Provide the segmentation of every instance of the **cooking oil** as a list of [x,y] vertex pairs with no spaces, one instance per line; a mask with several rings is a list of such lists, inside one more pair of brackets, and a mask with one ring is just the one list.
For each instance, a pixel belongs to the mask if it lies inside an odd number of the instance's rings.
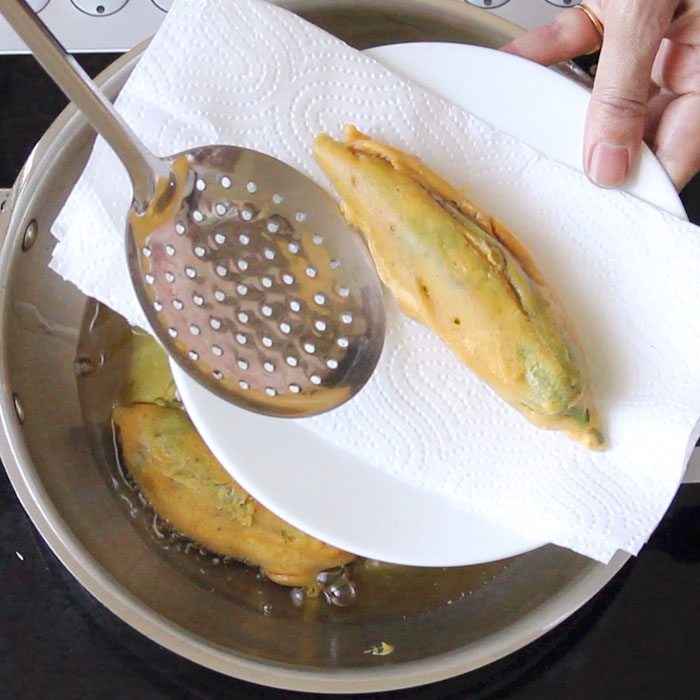
[[[264,616],[282,616],[303,619],[361,622],[366,621],[399,620],[454,604],[484,587],[492,585],[507,572],[512,560],[467,567],[406,567],[360,558],[349,565],[322,572],[313,587],[287,589],[265,579],[258,570],[203,547],[172,527],[155,512],[130,475],[120,456],[117,438],[111,419],[112,408],[129,399],[128,368],[143,355],[144,332],[130,327],[120,316],[94,301],[87,310],[75,360],[75,370],[83,415],[94,450],[117,499],[141,536],[195,585],[202,586],[221,595],[247,604]],[[174,386],[169,401],[177,402]]]

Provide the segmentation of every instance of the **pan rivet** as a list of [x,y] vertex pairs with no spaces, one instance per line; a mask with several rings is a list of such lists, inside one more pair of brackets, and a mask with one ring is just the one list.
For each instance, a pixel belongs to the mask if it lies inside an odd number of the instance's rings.
[[33,246],[36,241],[38,234],[38,226],[36,220],[32,219],[27,226],[24,233],[21,246],[22,250],[26,252]]
[[23,425],[25,420],[25,413],[18,394],[13,392],[12,397],[16,414],[20,425]]

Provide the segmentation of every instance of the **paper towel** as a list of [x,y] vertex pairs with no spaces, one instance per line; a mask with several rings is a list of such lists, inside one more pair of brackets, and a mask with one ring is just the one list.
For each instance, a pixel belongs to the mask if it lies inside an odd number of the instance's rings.
[[[635,554],[660,520],[677,487],[700,417],[700,241],[697,228],[623,193],[596,189],[580,174],[550,160],[450,104],[394,76],[377,63],[288,12],[256,0],[178,0],[116,101],[119,110],[149,148],[162,156],[202,144],[225,143],[254,148],[277,157],[328,186],[311,155],[311,141],[320,130],[338,136],[347,122],[418,156],[510,226],[531,251],[577,325],[588,356],[591,382],[611,448],[594,454],[560,436],[533,428],[460,365],[431,333],[401,315],[390,302],[386,347],[377,371],[366,388],[348,404],[331,413],[306,421],[303,425],[397,476],[448,498],[466,510],[534,538],[549,541],[605,561],[619,548]],[[130,202],[130,186],[124,169],[104,142],[98,140],[85,170],[52,229],[58,241],[50,266],[57,272],[138,325],[145,323],[130,283],[123,247],[124,217]]]

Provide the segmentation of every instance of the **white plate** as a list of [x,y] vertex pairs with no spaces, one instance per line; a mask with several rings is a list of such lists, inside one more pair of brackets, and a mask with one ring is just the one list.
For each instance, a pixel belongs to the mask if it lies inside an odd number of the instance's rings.
[[[516,555],[543,545],[456,509],[442,498],[401,482],[333,446],[300,427],[295,420],[269,418],[237,408],[208,392],[171,362],[179,393],[196,427],[217,458],[242,486],[279,516],[303,530],[334,545],[363,556],[402,564],[440,566],[476,564]],[[569,166],[579,169],[582,129],[588,94],[584,88],[549,70],[518,58],[482,48],[455,44],[409,44],[371,49],[368,53],[399,74],[414,81]],[[686,217],[676,193],[664,172],[647,149],[638,172],[628,188],[631,192],[682,217]]]
[[[480,47],[457,44],[427,43],[396,45],[371,49],[365,52],[399,75],[413,81],[536,149],[541,153],[575,169],[581,170],[584,120],[590,93],[585,87],[544,67],[508,54]],[[640,164],[623,189],[684,219],[688,217],[669,178],[649,149],[644,145]]]

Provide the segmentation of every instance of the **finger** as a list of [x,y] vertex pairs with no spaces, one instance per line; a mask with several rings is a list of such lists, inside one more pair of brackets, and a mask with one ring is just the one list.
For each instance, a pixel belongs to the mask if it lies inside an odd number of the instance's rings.
[[700,169],[700,118],[700,94],[688,94],[679,97],[668,104],[659,122],[652,148],[678,190],[682,189]]
[[[600,46],[600,36],[588,17],[580,10],[576,8],[570,8],[559,13],[553,22],[522,35],[501,48],[504,51],[524,57],[544,65],[550,65],[589,53]],[[596,3],[589,3],[592,8]]]
[[697,7],[691,7],[689,3],[685,3],[681,2],[680,5],[667,36],[671,40],[687,44],[696,44],[700,43],[700,14]]
[[651,146],[655,142],[656,134],[660,122],[664,112],[669,104],[677,97],[674,93],[664,89],[655,89],[653,95],[649,98],[643,140]]
[[700,92],[700,45],[691,45],[664,39],[654,62],[652,70],[652,78],[655,83],[679,95],[687,93]]
[[637,159],[643,135],[650,85],[651,68],[662,38],[670,23],[676,3],[668,0],[656,0],[651,3],[632,0],[620,0],[608,4],[605,19],[605,35],[588,112],[584,140],[584,163],[586,171],[593,182],[604,187],[614,187],[623,183]]

